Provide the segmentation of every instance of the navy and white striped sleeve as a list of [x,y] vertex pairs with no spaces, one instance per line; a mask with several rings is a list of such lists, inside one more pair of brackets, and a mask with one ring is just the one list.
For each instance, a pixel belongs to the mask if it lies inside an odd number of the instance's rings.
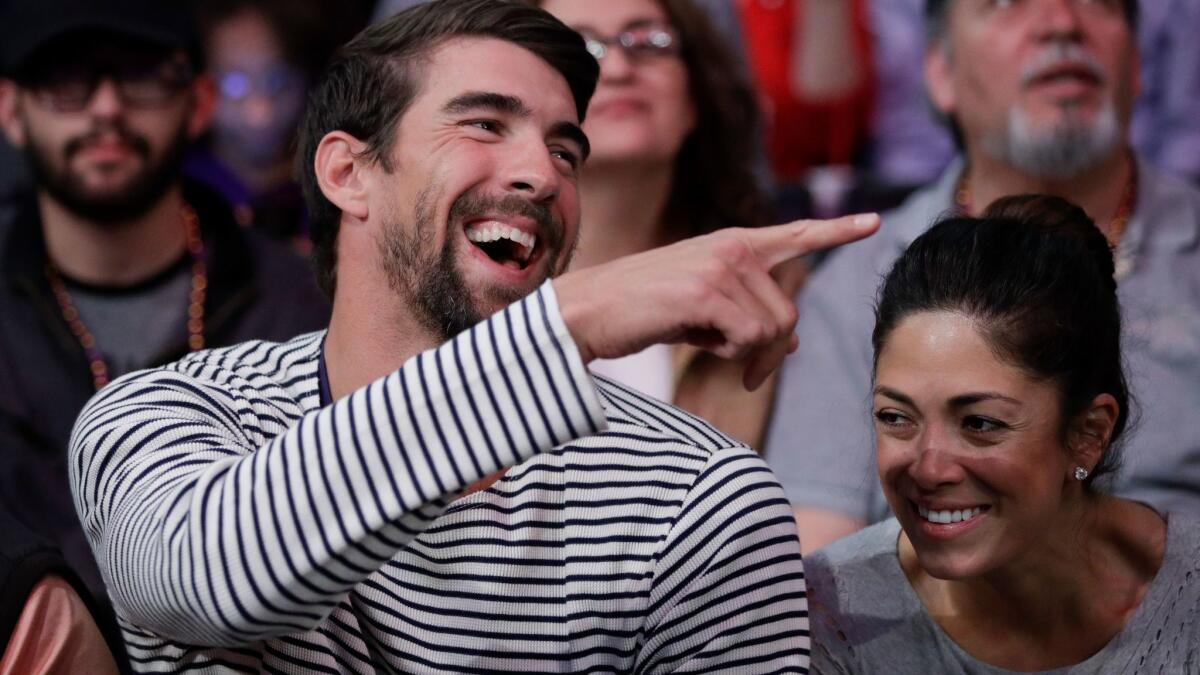
[[805,578],[791,505],[767,465],[752,449],[741,447],[715,452],[694,484],[657,562],[647,622],[648,634],[635,671],[642,673],[774,672],[805,673],[809,666],[810,643]]
[[[315,627],[354,586],[390,559],[435,518],[461,489],[482,477],[605,427],[605,418],[592,381],[559,314],[550,283],[441,347],[411,358],[402,368],[324,409],[308,413],[275,437],[262,432],[280,417],[256,378],[239,374],[238,364],[200,358],[119,379],[95,397],[77,420],[71,444],[70,477],[78,511],[115,603],[124,617],[163,636],[195,645],[234,646]],[[517,415],[533,420],[520,435],[497,431]],[[241,362],[254,361],[253,354],[238,353]]]

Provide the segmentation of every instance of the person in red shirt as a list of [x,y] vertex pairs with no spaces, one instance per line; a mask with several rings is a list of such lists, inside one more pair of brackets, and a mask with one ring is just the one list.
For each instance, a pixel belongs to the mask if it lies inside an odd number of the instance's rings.
[[866,0],[738,0],[748,59],[763,99],[768,133],[768,156],[776,178],[782,181],[801,180],[808,169],[817,165],[850,165],[863,150],[869,139],[874,74],[872,64]]

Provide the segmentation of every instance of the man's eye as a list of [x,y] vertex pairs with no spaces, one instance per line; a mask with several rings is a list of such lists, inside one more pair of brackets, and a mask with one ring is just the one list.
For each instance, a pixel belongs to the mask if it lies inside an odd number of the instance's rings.
[[467,125],[492,133],[498,133],[501,129],[501,125],[497,122],[493,120],[471,120],[466,123]]
[[564,161],[573,169],[577,169],[580,163],[578,155],[570,151],[564,150],[552,150],[551,155],[556,158]]

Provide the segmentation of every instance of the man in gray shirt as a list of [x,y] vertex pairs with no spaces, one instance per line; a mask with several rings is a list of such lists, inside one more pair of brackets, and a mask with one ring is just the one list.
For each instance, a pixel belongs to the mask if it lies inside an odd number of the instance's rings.
[[964,152],[937,182],[885,217],[880,233],[871,240],[842,248],[813,276],[800,300],[799,350],[784,365],[775,415],[765,443],[767,456],[795,507],[804,550],[813,550],[887,515],[876,474],[869,414],[873,301],[879,281],[897,255],[940,215],[953,209],[975,214],[1001,195],[1026,193],[1052,193],[1079,203],[1117,246],[1120,296],[1126,321],[1126,358],[1133,392],[1139,397],[1140,424],[1128,447],[1124,472],[1117,478],[1116,493],[1163,509],[1200,512],[1200,426],[1192,414],[1200,405],[1200,191],[1157,172],[1130,152],[1128,141],[1129,116],[1139,87],[1135,1],[1085,4],[1033,0],[1004,7],[976,0],[929,0],[927,7],[929,30],[926,77],[933,102],[961,131]]

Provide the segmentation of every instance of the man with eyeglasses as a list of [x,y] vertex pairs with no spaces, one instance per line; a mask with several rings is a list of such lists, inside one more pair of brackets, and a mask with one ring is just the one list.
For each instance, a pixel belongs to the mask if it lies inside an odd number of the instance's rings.
[[74,419],[89,397],[122,373],[171,361],[191,351],[256,338],[283,338],[323,326],[329,311],[303,259],[237,226],[228,207],[210,192],[181,178],[180,167],[186,147],[207,129],[216,101],[212,79],[202,73],[197,41],[183,4],[133,0],[90,2],[83,0],[40,0],[36,3],[10,2],[2,7],[0,123],[8,140],[24,154],[36,180],[36,193],[23,198],[0,230],[0,502],[38,533],[53,538],[93,591],[102,598],[102,583],[79,525],[67,483],[66,447]]

